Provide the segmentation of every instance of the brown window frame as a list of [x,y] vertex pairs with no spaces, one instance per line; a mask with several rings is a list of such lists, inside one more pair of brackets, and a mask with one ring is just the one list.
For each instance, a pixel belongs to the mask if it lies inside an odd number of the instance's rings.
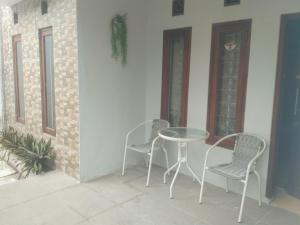
[[[235,133],[242,132],[244,128],[244,119],[246,96],[247,83],[249,60],[250,50],[251,28],[252,20],[250,19],[237,21],[213,24],[212,33],[211,52],[210,71],[209,88],[208,99],[207,122],[207,129],[210,134],[209,138],[207,140],[207,144],[213,144],[221,138],[223,138],[216,135],[216,124],[217,122],[216,117],[218,101],[217,98],[217,83],[219,75],[220,44],[220,35],[222,32],[226,32],[243,31],[242,36],[242,42],[240,60],[239,73],[239,77],[237,93],[237,97],[236,120]],[[234,147],[234,139],[228,139],[220,144],[220,146],[231,149]]]
[[185,42],[184,56],[183,69],[183,81],[182,88],[181,107],[181,111],[180,126],[185,127],[187,124],[188,102],[189,79],[190,65],[191,43],[192,31],[192,27],[182,28],[170,30],[165,30],[163,34],[163,57],[162,76],[162,80],[161,103],[161,118],[167,120],[168,120],[169,93],[169,80],[170,64],[169,60],[170,56],[169,55],[172,37],[176,35],[183,35],[186,37]]
[[[47,118],[48,110],[47,105],[46,80],[46,76],[45,55],[45,37],[48,36],[52,36],[53,39],[52,27],[46,27],[48,28],[43,28],[39,30],[40,53],[40,62],[41,86],[42,106],[42,122],[43,132],[44,132],[53,136],[56,136],[56,123],[55,108],[55,104],[53,104],[53,128],[47,127]],[[53,91],[53,102],[55,102],[55,94]],[[55,87],[54,85],[54,89],[55,91]],[[56,83],[52,84],[55,85],[55,84]]]
[[[13,55],[13,69],[14,73],[15,91],[15,102],[16,120],[17,122],[25,124],[25,108],[24,110],[24,117],[21,116],[20,103],[19,95],[20,97],[19,82],[18,66],[17,57],[17,43],[20,42],[21,42],[22,45],[22,39],[21,34],[17,34],[12,37]],[[25,95],[24,97],[24,102],[25,100]],[[24,78],[23,76],[23,80],[24,82]],[[23,106],[25,107],[25,105]],[[23,75],[24,77],[24,74]],[[23,84],[24,86],[24,83]]]

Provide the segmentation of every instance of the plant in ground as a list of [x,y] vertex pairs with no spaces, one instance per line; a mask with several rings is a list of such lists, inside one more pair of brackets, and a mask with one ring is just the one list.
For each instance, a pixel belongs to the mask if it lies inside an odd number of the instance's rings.
[[11,127],[8,129],[1,132],[0,142],[6,151],[6,155],[8,159],[10,154],[14,154],[18,158],[22,164],[22,170],[20,176],[21,176],[25,173],[26,178],[31,172],[35,174],[39,174],[43,171],[46,171],[50,169],[49,167],[54,167],[55,154],[52,147],[50,138],[48,141],[42,138],[38,141],[31,134],[23,135],[18,133],[15,129]]

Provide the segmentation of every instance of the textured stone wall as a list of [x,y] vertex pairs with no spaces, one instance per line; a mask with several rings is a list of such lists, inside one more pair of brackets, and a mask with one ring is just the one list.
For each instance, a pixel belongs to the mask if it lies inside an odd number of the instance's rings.
[[[12,7],[19,13],[19,24],[13,25],[13,14],[10,8],[3,8],[3,22],[2,26],[3,30],[4,72],[5,90],[5,118],[7,122],[7,126],[13,126],[18,130],[25,133],[29,132],[37,137],[52,138],[57,154],[57,166],[68,174],[79,179],[79,105],[78,60],[77,33],[76,10],[76,0],[49,0],[49,5],[48,14],[41,15],[40,0],[25,0]],[[54,54],[55,95],[56,131],[56,138],[43,133],[42,126],[41,88],[40,71],[39,40],[38,30],[43,28],[53,26]],[[13,67],[12,36],[16,34],[22,34],[22,46],[25,100],[25,124],[16,122],[14,80]]]

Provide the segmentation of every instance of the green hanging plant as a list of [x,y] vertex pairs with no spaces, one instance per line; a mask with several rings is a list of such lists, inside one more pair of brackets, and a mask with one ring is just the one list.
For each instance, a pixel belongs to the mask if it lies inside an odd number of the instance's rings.
[[112,52],[112,56],[116,61],[120,58],[123,65],[127,64],[127,24],[126,22],[127,18],[127,14],[121,15],[118,14],[112,19],[111,24],[111,40]]

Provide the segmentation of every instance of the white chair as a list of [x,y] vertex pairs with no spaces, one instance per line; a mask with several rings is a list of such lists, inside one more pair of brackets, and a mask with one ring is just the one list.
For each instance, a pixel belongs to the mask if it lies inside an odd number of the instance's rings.
[[[203,190],[204,186],[206,172],[207,170],[214,173],[225,177],[226,185],[226,192],[228,192],[228,179],[237,180],[241,181],[244,185],[241,204],[239,213],[238,222],[242,222],[242,216],[244,205],[246,191],[250,174],[255,174],[257,178],[259,195],[258,200],[260,207],[261,205],[261,178],[255,167],[258,159],[263,153],[266,147],[266,141],[262,138],[256,135],[244,133],[236,133],[224,137],[218,141],[207,150],[205,158],[202,179],[202,184],[199,199],[199,203],[202,203]],[[211,150],[213,149],[225,140],[230,138],[235,138],[235,144],[233,152],[232,161],[229,163],[212,166],[207,166],[208,157]]]
[[[167,151],[163,145],[163,141],[158,135],[158,131],[169,127],[169,122],[165,120],[159,119],[152,119],[154,120],[149,120],[141,123],[136,127],[131,130],[127,133],[126,138],[123,163],[122,176],[126,175],[125,174],[125,166],[126,162],[127,150],[132,150],[141,153],[145,154],[146,158],[145,157],[148,168],[148,173],[147,177],[146,186],[148,187],[149,185],[151,170],[153,155],[154,151],[161,150],[165,153],[166,163],[167,169],[169,168],[169,164]],[[149,133],[148,137],[138,143],[132,143],[134,135],[139,133]],[[148,164],[148,157],[150,158]]]

